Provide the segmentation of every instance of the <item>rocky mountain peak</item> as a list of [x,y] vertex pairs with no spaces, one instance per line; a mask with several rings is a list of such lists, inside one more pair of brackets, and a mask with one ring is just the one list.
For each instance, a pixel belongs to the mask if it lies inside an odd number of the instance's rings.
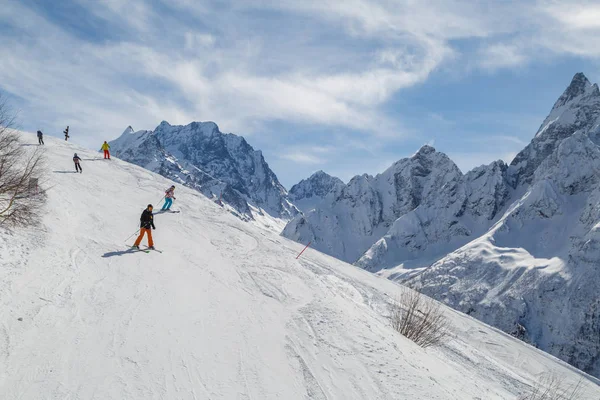
[[413,157],[413,158],[416,157],[429,155],[437,152],[435,148],[431,146],[426,144],[421,147]]
[[330,193],[341,191],[345,185],[339,178],[332,176],[321,170],[311,175],[310,177],[301,181],[290,189],[289,194],[290,198],[299,209],[304,211],[312,209],[325,199]]
[[555,104],[553,108],[561,107],[570,102],[576,98],[581,96],[593,90],[593,86],[587,78],[583,73],[579,72],[580,73],[575,74],[570,84],[567,88],[559,98]]
[[122,134],[123,135],[133,134],[135,132],[131,125],[129,125],[124,131]]
[[600,121],[600,91],[595,83],[593,86],[583,73],[578,73],[573,78],[570,84],[556,102],[549,115],[543,122],[531,143],[517,155],[510,165],[510,179],[513,186],[530,183],[535,171],[563,140],[579,131],[590,135]]

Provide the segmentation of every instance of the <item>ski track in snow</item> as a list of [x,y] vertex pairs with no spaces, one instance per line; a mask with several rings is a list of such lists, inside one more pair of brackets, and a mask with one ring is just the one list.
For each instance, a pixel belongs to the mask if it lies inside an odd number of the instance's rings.
[[[179,187],[175,205],[182,213],[156,215],[155,243],[164,253],[131,253],[123,240],[137,229],[139,216],[146,204],[155,202],[170,181],[114,158],[110,161],[83,162],[84,174],[49,174],[47,208],[40,228],[10,233],[0,233],[0,399],[314,399],[514,399],[548,370],[572,381],[585,377],[589,399],[600,398],[596,382],[565,364],[471,318],[448,309],[455,339],[440,348],[424,350],[394,332],[389,325],[387,304],[401,293],[398,285],[309,249],[299,260],[294,259],[303,246],[239,219],[188,189]],[[53,170],[68,169],[74,151],[86,158],[94,158],[93,152],[49,138],[46,151]]]

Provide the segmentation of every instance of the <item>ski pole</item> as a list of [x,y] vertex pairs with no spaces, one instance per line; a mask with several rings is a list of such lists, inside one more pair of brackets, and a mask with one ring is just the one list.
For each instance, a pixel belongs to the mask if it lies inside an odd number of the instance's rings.
[[126,239],[125,238],[124,242],[128,241],[132,236],[133,238],[133,236],[138,234],[140,230],[138,229],[135,233],[131,235]]

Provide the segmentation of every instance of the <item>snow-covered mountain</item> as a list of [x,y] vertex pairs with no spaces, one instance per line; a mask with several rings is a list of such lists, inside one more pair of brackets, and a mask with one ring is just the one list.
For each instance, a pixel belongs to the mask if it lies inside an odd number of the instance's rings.
[[413,285],[422,286],[425,293],[442,300],[453,307],[494,325],[507,332],[518,333],[520,337],[584,370],[600,376],[600,297],[597,292],[600,278],[600,149],[582,132],[578,132],[563,140],[541,164],[532,177],[532,183],[525,194],[513,203],[500,220],[489,232],[437,262],[409,282]]
[[[513,400],[529,393],[541,379],[558,375],[566,386],[584,382],[580,399],[600,399],[598,381],[549,355],[461,313],[445,308],[453,340],[427,352],[393,330],[390,325],[388,306],[404,290],[399,285],[310,249],[297,261],[296,255],[303,247],[272,232],[244,222],[190,188],[178,188],[179,214],[156,213],[153,236],[159,252],[132,252],[129,247],[142,210],[170,181],[159,175],[116,158],[111,161],[97,160],[95,152],[57,138],[47,137],[45,150],[50,172],[42,187],[47,190],[46,211],[40,216],[38,228],[9,232],[0,227],[0,398],[27,400],[99,399],[106,400],[190,399],[207,400],[251,399],[438,400]],[[75,151],[82,157],[83,174],[75,174],[70,158]],[[35,134],[22,134],[25,141],[36,143]]]
[[465,175],[458,175],[434,194],[425,198],[418,207],[398,218],[384,236],[380,239],[357,261],[357,265],[373,272],[386,268],[392,268],[402,263],[404,268],[422,266],[485,233],[500,216],[510,197],[512,190],[507,180],[507,165],[500,160],[489,165],[476,168]]
[[296,207],[305,212],[312,210],[323,202],[328,195],[333,196],[340,192],[344,185],[343,181],[338,178],[333,177],[322,171],[318,171],[308,178],[303,180],[291,188],[289,192],[289,197]]
[[[411,206],[400,209],[393,221],[380,224],[380,230],[369,232],[372,243],[368,249],[350,253],[340,252],[335,246],[344,247],[336,242],[337,225],[328,220],[332,215],[344,215],[345,220],[362,221],[365,215],[395,215],[389,205],[380,209],[383,190],[370,179],[363,179],[371,194],[351,204],[340,199],[292,220],[284,231],[284,235],[299,241],[313,240],[317,248],[387,277],[421,287],[427,294],[519,337],[595,375],[600,376],[600,299],[596,290],[600,282],[600,156],[600,90],[579,73],[560,97],[531,142],[508,166],[500,161],[473,170],[464,175],[454,171],[450,160],[440,168],[428,168],[427,181],[444,182],[420,198],[413,193],[418,186],[402,184],[406,191],[398,191],[394,181],[387,185],[387,191],[403,202],[407,198],[418,198]],[[350,245],[356,247],[367,242],[361,232],[351,232]]]
[[600,119],[600,91],[597,84],[591,84],[583,73],[577,73],[569,86],[556,102],[547,118],[543,122],[531,143],[515,157],[510,166],[510,174],[514,185],[525,185],[530,183],[536,170],[545,159],[553,152],[563,139],[567,138],[577,131],[585,132],[592,135],[596,141]]
[[373,177],[369,175],[356,176],[346,185],[324,199],[318,207],[296,217],[287,225],[282,234],[286,237],[304,243],[311,241],[314,248],[348,262],[355,262],[377,241],[387,233],[398,218],[413,210],[442,190],[448,185],[459,180],[462,175],[457,166],[445,155],[436,151],[432,146],[424,146],[414,156],[398,161],[383,173]]
[[153,131],[134,131],[131,127],[127,128],[119,138],[111,142],[111,149],[116,156],[198,190],[210,198],[221,199],[245,217],[251,218],[264,211],[273,217],[289,220],[299,212],[288,199],[287,191],[279,182],[276,176],[269,167],[260,151],[256,151],[242,137],[232,134],[222,134],[214,122],[194,122],[184,126],[174,126],[164,121]]

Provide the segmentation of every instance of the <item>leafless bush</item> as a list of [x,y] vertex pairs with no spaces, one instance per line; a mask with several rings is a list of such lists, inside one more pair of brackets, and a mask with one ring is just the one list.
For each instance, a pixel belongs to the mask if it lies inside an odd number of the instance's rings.
[[43,195],[40,191],[38,184],[42,176],[43,170],[41,150],[37,149],[28,152],[20,142],[18,134],[14,129],[15,115],[11,110],[5,98],[0,93],[0,226],[13,227],[32,225],[38,218],[40,208],[43,202]]
[[446,342],[450,339],[450,321],[445,317],[441,304],[415,290],[409,289],[405,289],[398,300],[390,304],[390,315],[392,327],[397,331],[406,337],[424,348],[432,346],[436,346]]
[[530,388],[530,392],[518,398],[521,400],[578,400],[584,398],[584,388],[582,378],[575,384],[569,384],[555,375],[548,375],[539,380],[535,385]]

